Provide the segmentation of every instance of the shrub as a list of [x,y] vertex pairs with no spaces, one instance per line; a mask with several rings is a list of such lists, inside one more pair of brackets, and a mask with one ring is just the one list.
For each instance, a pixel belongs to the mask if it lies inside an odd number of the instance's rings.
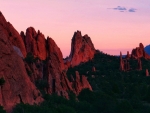
[[3,108],[3,106],[0,106],[0,113],[6,113],[6,112]]
[[4,78],[0,78],[0,86],[2,86],[5,82]]

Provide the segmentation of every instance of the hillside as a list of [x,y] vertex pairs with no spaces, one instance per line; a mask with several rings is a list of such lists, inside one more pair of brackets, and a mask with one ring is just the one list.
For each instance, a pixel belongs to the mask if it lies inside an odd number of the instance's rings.
[[85,90],[81,91],[81,92],[77,97],[77,101],[74,94],[70,92],[70,100],[67,100],[61,97],[59,97],[55,95],[50,96],[46,95],[44,97],[46,100],[40,107],[34,106],[25,105],[21,104],[16,107],[14,111],[17,113],[17,111],[21,112],[21,108],[28,112],[31,111],[34,113],[34,110],[37,109],[40,111],[45,111],[46,113],[50,113],[46,110],[53,110],[52,113],[59,112],[59,113],[63,112],[70,113],[121,113],[149,113],[150,109],[150,77],[146,75],[145,69],[146,70],[149,66],[150,68],[150,60],[146,60],[143,58],[141,58],[142,64],[142,70],[138,70],[138,64],[136,59],[129,59],[130,65],[130,70],[126,71],[120,71],[119,68],[120,58],[113,56],[108,55],[103,53],[99,51],[97,51],[93,59],[85,63],[83,63],[78,66],[71,68],[68,69],[67,74],[68,78],[71,80],[73,75],[74,79],[76,77],[76,73],[74,72],[78,71],[80,75],[85,75],[90,83],[93,89],[93,91]]

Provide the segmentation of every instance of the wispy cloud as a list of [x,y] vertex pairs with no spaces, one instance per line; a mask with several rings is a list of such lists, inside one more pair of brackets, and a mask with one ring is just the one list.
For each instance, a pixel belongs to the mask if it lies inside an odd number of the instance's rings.
[[118,6],[113,8],[109,8],[107,9],[117,10],[121,12],[136,12],[137,9],[133,8],[129,8],[129,9],[123,6]]
[[124,7],[119,6],[115,8],[112,8],[115,10],[120,10],[121,11],[128,10]]
[[136,9],[135,8],[131,8],[127,11],[132,12],[136,12]]

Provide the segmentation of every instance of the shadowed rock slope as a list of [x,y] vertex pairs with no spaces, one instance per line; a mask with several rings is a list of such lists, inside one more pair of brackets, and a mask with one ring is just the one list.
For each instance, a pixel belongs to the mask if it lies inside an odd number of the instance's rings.
[[[37,104],[43,101],[41,94],[30,80],[26,72],[26,70],[22,58],[14,51],[12,43],[15,44],[19,44],[15,42],[13,43],[12,40],[9,39],[14,37],[13,36],[11,37],[8,35],[9,31],[7,31],[6,27],[8,27],[4,20],[2,25],[1,23],[0,26],[0,48],[1,46],[0,53],[0,78],[4,78],[5,82],[1,87],[0,85],[0,105],[4,106],[4,107],[9,113],[11,110],[16,104],[21,102],[26,103],[32,104],[36,103]],[[0,17],[2,20],[1,16]],[[2,22],[1,20],[0,23]]]

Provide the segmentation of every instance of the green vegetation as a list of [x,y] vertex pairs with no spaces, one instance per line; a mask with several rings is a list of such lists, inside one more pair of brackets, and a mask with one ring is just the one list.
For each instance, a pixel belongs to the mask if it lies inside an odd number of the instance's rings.
[[2,86],[5,82],[4,78],[0,78],[0,86]]
[[30,64],[37,61],[39,58],[37,57],[35,58],[32,53],[28,53],[25,59],[24,60],[28,63]]
[[3,106],[0,106],[0,113],[6,113],[6,112],[3,108]]
[[[43,113],[41,112],[48,113],[149,113],[150,111],[150,77],[146,77],[145,74],[145,70],[150,68],[150,60],[140,59],[142,60],[142,64],[143,70],[141,71],[136,70],[137,66],[137,61],[133,59],[129,60],[132,70],[125,72],[119,70],[119,57],[112,56],[105,54],[101,52],[98,52],[92,60],[86,63],[84,63],[80,65],[73,68],[69,68],[68,72],[67,73],[68,78],[70,79],[70,75],[73,75],[75,78],[75,71],[79,71],[80,75],[84,75],[88,77],[88,81],[89,81],[93,89],[93,91],[89,91],[88,89],[83,90],[77,97],[76,99],[75,95],[71,92],[69,93],[70,99],[71,100],[68,100],[62,97],[55,95],[56,94],[50,95],[45,95],[43,92],[43,98],[44,96],[45,100],[40,106],[35,105],[19,104],[15,107],[14,112],[15,113]],[[38,81],[37,84],[37,88],[38,86],[40,90],[41,89],[46,86],[46,82],[42,81]],[[96,72],[92,72],[92,69],[93,65],[96,69]]]

